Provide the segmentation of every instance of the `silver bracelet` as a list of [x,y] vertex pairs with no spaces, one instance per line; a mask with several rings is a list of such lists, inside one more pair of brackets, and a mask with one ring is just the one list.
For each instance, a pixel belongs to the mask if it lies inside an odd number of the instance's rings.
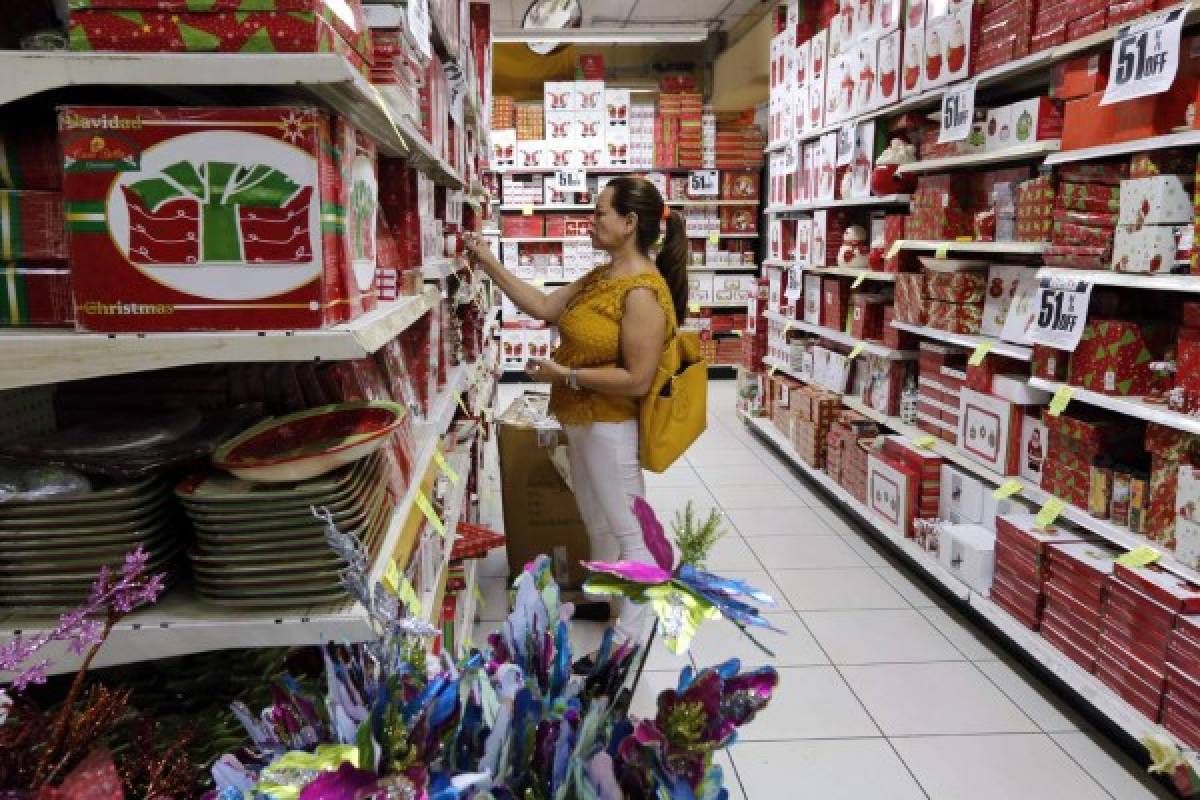
[[580,389],[579,380],[579,375],[576,369],[572,368],[569,371],[565,381],[568,388],[578,391]]

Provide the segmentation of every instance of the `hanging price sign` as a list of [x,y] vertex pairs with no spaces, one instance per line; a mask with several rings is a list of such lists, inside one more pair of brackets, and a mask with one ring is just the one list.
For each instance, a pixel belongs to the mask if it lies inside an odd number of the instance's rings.
[[941,117],[938,143],[964,141],[970,133],[974,114],[975,94],[976,86],[974,80],[946,88],[942,98]]
[[1100,105],[1107,105],[1163,92],[1171,87],[1178,71],[1184,8],[1175,8],[1149,15],[1118,28],[1112,47],[1109,81]]
[[688,185],[688,194],[692,197],[717,197],[719,193],[719,172],[715,170],[697,170],[689,172]]
[[1092,286],[1091,282],[1067,276],[1042,276],[1038,281],[1037,312],[1031,337],[1035,343],[1073,352],[1081,339],[1086,322]]
[[563,193],[570,193],[585,192],[587,189],[587,171],[582,169],[576,170],[561,170],[554,173],[554,181],[553,186],[555,191]]

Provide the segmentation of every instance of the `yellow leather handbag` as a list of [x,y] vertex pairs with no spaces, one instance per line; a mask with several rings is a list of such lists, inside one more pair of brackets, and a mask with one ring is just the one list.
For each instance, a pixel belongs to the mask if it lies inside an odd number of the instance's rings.
[[676,331],[664,349],[649,393],[642,401],[640,411],[640,460],[643,468],[660,473],[669,468],[705,430],[707,418],[706,412],[708,365],[700,356],[699,339],[697,333]]

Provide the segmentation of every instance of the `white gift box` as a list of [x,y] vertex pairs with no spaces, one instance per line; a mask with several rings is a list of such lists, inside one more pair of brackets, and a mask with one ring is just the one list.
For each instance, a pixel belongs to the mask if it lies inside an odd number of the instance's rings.
[[939,562],[949,571],[975,591],[984,594],[990,590],[994,573],[996,537],[995,532],[977,524],[942,525],[939,540]]
[[903,51],[899,95],[901,99],[911,97],[924,91],[925,32],[923,21],[918,27],[906,29],[903,39]]
[[574,82],[546,82],[543,84],[544,90],[544,113],[548,115],[555,112],[571,112],[576,110],[576,104]]
[[1174,268],[1179,248],[1179,241],[1185,226],[1161,225],[1147,225],[1140,227],[1118,224],[1114,241],[1112,266],[1115,271],[1131,273],[1150,273],[1169,272]]
[[573,84],[574,106],[573,110],[583,113],[599,114],[603,119],[606,115],[605,108],[605,86],[603,81],[578,81]]
[[1119,224],[1138,227],[1146,225],[1178,225],[1193,222],[1192,192],[1181,175],[1161,175],[1121,181]]

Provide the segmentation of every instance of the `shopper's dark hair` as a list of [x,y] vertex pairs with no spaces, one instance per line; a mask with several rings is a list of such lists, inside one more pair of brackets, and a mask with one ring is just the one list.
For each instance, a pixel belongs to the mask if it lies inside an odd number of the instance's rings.
[[611,180],[606,187],[613,190],[611,200],[614,210],[621,215],[636,214],[638,219],[636,237],[638,249],[646,255],[659,239],[662,222],[666,220],[666,231],[656,263],[659,270],[669,287],[678,325],[682,325],[686,318],[689,292],[687,269],[689,251],[684,220],[679,213],[672,211],[664,217],[665,201],[656,186],[644,177],[623,176]]

